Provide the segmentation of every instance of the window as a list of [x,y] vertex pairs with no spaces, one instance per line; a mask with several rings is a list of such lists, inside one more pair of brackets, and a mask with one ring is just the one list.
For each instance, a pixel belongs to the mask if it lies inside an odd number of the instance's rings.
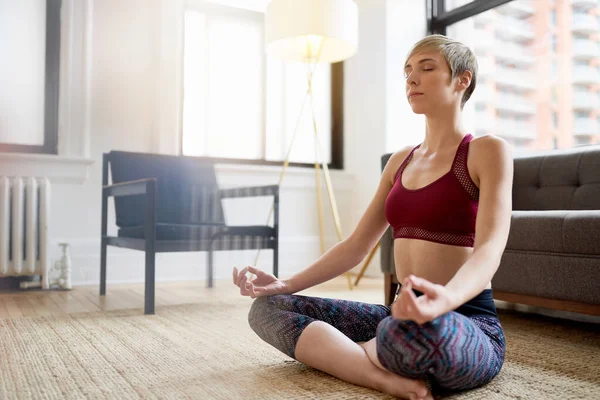
[[[595,43],[591,38],[600,34],[600,24],[595,32],[590,32],[590,24],[579,27],[577,18],[561,18],[560,11],[579,15],[570,2],[570,10],[551,9],[543,2],[527,0],[480,0],[470,1],[428,0],[431,32],[446,34],[459,40],[471,47],[477,56],[479,63],[478,85],[471,100],[465,104],[465,115],[473,116],[476,135],[494,134],[503,138],[515,147],[515,153],[600,143],[600,130],[597,86],[600,82],[600,71],[596,68],[600,60]],[[540,37],[536,35],[535,26],[549,20],[555,24],[552,36]],[[558,43],[574,43],[573,50],[556,53]],[[492,91],[492,96],[478,97],[482,81],[486,81],[485,92]],[[483,113],[480,103],[490,105],[496,113]],[[559,113],[561,121],[572,121],[572,126],[559,125]],[[450,12],[437,12],[440,2]],[[557,19],[566,22],[556,27]],[[560,82],[559,90],[554,82]],[[543,43],[550,38],[551,44]],[[549,94],[552,100],[547,102]]]
[[[298,122],[299,124],[290,155],[291,165],[315,166],[315,138],[310,110],[310,103],[306,102],[301,118],[299,118],[306,96],[308,75],[306,65],[285,62],[266,56],[264,45],[264,16],[259,7],[253,10],[239,8],[235,1],[227,0],[212,4],[201,2],[187,9],[184,18],[184,92],[182,126],[182,155],[206,156],[231,161],[281,165],[286,156]],[[342,88],[341,73],[342,63],[333,65],[319,64],[314,72],[313,87],[314,107],[321,151],[318,161],[325,161],[333,168],[342,168],[341,113]]]
[[60,51],[60,20],[61,0],[31,1],[20,1],[0,0],[0,53],[9,57],[3,56],[0,65],[0,85],[2,92],[0,99],[0,152],[12,152],[57,154]]

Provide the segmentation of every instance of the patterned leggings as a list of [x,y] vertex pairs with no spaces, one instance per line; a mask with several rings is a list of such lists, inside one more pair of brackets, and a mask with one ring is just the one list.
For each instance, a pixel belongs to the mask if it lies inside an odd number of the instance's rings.
[[391,372],[414,379],[429,379],[434,385],[451,390],[464,390],[480,386],[489,382],[499,373],[504,360],[505,344],[503,331],[497,316],[479,315],[466,316],[453,311],[421,326],[411,321],[404,321],[393,318],[389,307],[359,302],[294,295],[277,295],[255,299],[249,314],[249,325],[262,339],[289,356],[295,359],[295,347],[301,333],[312,322],[318,320],[330,324],[355,342],[364,342],[376,337],[378,358],[382,365]]

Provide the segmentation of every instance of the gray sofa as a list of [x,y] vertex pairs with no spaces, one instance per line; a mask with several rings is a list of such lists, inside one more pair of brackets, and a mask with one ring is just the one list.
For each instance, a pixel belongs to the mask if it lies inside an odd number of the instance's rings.
[[[595,145],[518,157],[514,159],[513,211],[508,241],[498,270],[492,281],[495,299],[509,302],[594,315],[600,315],[600,146]],[[381,240],[381,267],[385,277],[385,299],[387,305],[391,302],[397,286],[394,264],[392,231],[388,229]],[[391,154],[382,156],[382,168],[386,164]]]

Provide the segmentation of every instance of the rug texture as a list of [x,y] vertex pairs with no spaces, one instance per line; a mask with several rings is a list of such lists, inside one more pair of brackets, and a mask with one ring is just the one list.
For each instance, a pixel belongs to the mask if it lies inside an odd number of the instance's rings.
[[[384,399],[389,397],[377,392],[349,384],[296,362],[262,342],[248,327],[247,318],[250,300],[242,297],[235,299],[207,299],[195,304],[159,307],[155,316],[144,316],[141,309],[112,312],[80,314],[56,317],[37,317],[0,320],[0,399],[38,399],[91,398],[130,399],[138,398],[249,399]],[[503,311],[500,316],[507,336],[507,360],[499,376],[485,387],[457,394],[443,394],[444,399],[600,399],[600,330],[597,325],[558,320]]]

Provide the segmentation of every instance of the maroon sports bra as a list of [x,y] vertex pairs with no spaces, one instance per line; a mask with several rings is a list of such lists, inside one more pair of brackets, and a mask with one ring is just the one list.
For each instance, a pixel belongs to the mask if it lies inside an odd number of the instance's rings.
[[394,238],[411,238],[458,246],[473,247],[474,243],[476,218],[478,209],[479,190],[470,177],[467,167],[467,159],[469,144],[474,136],[467,134],[460,143],[454,158],[450,171],[427,186],[414,190],[405,188],[402,182],[403,171],[411,160],[414,152],[420,145],[414,148],[400,166],[394,179],[394,184],[386,199],[385,208],[386,217],[393,229]]

